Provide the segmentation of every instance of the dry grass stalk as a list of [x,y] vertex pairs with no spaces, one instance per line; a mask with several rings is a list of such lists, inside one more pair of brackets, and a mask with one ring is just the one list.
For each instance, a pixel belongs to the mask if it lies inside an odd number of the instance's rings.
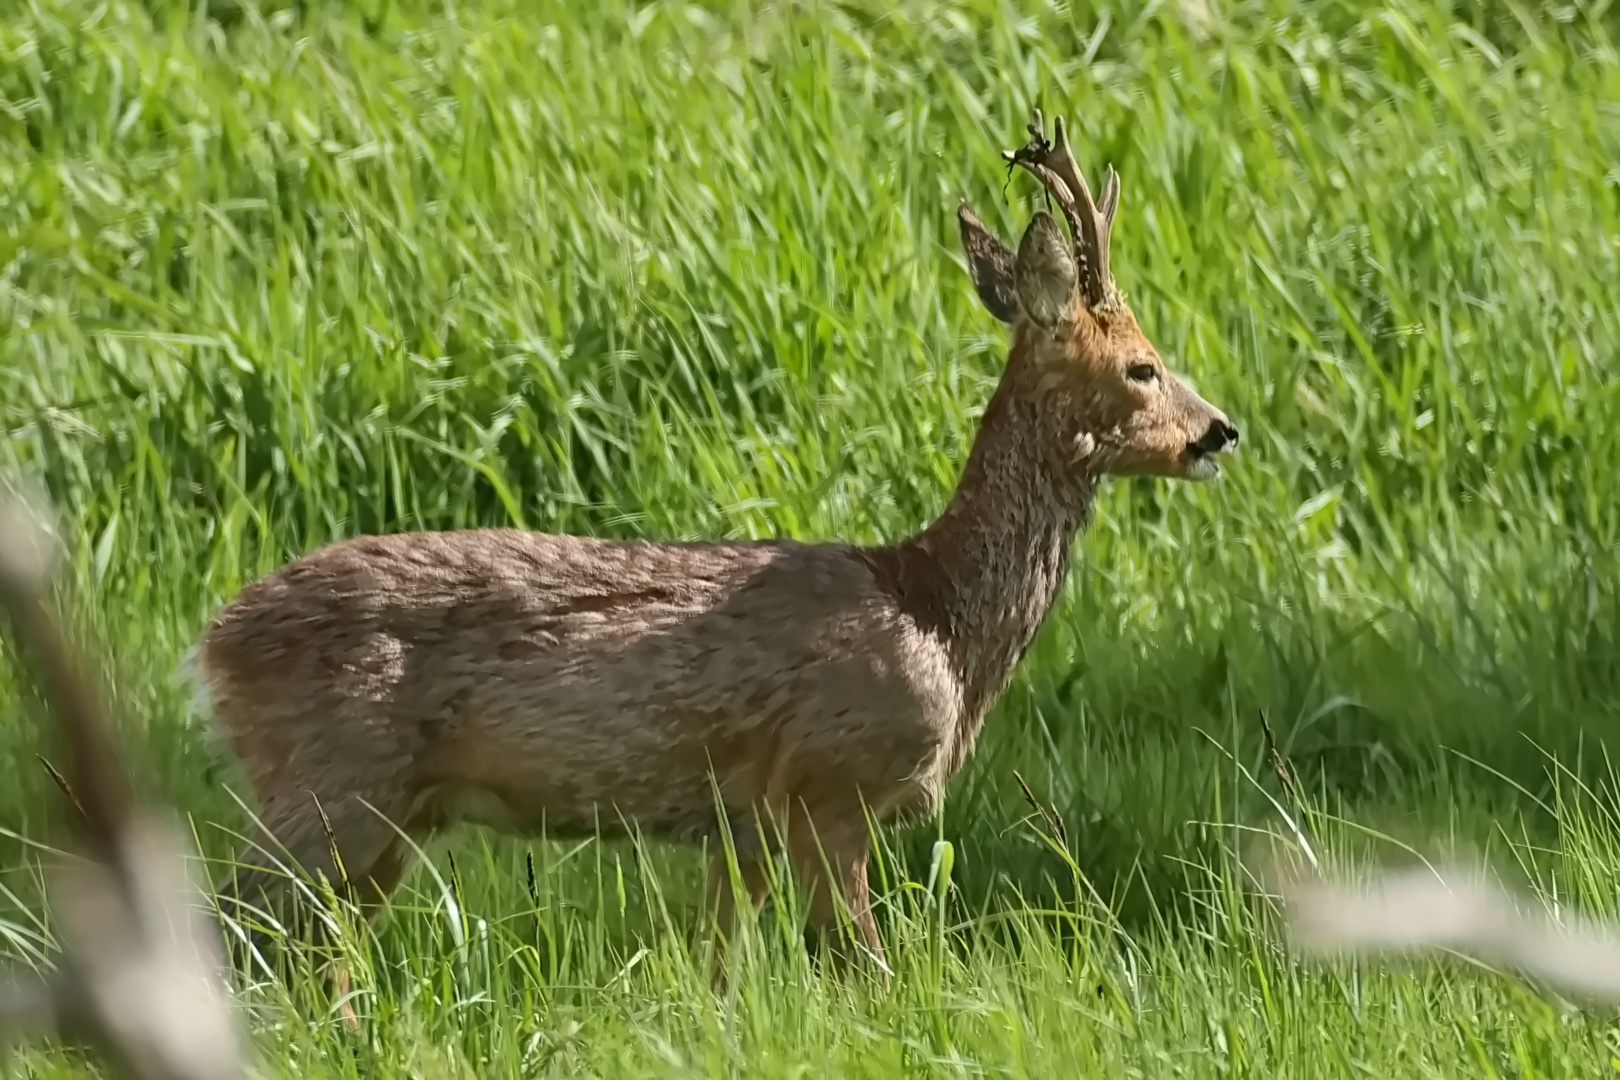
[[44,1033],[92,1041],[127,1075],[140,1080],[224,1080],[245,1075],[243,1044],[228,1002],[216,934],[201,914],[202,895],[191,880],[176,832],[156,814],[140,805],[120,768],[106,703],[62,632],[48,595],[57,553],[41,501],[0,489],[0,603],[9,611],[17,637],[31,656],[57,723],[64,766],[59,775],[69,798],[67,858],[49,877],[62,951],[56,977],[24,976],[0,984],[0,1043]]

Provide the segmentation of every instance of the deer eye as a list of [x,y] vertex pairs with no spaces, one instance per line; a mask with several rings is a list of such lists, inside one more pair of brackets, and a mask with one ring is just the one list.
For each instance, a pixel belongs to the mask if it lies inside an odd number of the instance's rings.
[[1149,383],[1157,379],[1157,372],[1155,366],[1146,362],[1130,365],[1126,372],[1127,378],[1134,382]]

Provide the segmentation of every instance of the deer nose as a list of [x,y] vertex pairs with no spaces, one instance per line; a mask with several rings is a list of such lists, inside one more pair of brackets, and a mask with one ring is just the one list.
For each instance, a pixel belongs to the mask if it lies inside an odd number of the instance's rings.
[[1239,440],[1239,432],[1235,427],[1221,419],[1214,419],[1205,434],[1193,444],[1200,453],[1211,454],[1218,452],[1230,445],[1236,445]]

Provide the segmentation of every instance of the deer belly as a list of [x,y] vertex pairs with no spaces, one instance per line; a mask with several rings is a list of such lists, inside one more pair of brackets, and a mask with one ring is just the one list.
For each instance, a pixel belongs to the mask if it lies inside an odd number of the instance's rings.
[[654,741],[614,731],[611,724],[585,738],[561,738],[557,732],[529,732],[524,738],[501,738],[486,730],[466,729],[435,753],[429,778],[444,819],[472,821],[504,830],[560,837],[643,833],[651,837],[683,838],[710,835],[718,818],[716,792],[733,789],[730,740],[668,739]]

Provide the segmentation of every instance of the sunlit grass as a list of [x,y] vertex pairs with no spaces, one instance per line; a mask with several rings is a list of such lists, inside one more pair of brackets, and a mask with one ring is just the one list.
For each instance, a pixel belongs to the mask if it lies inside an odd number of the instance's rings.
[[[1533,1073],[1608,1069],[1610,1030],[1459,965],[1408,977],[1370,970],[1312,974],[1286,962],[1229,854],[1279,797],[1260,714],[1318,814],[1329,844],[1362,858],[1400,843],[1487,846],[1558,897],[1613,904],[1615,827],[1604,795],[1560,803],[1542,747],[1587,783],[1606,775],[1600,745],[1620,720],[1616,331],[1620,63],[1603,10],[1282,1],[1219,5],[1205,38],[1172,5],[814,4],[563,3],[252,5],[53,1],[20,5],[0,22],[0,457],[42,473],[72,526],[76,614],[104,642],[141,781],[191,814],[210,855],[242,820],[223,764],[170,672],[218,604],[260,573],[324,541],[356,533],[497,523],[615,536],[894,539],[942,508],[1004,355],[1005,334],[978,306],[961,266],[952,212],[962,196],[1010,239],[1035,205],[1035,185],[1000,168],[1033,103],[1069,117],[1087,170],[1112,162],[1125,179],[1115,269],[1149,335],[1244,431],[1243,452],[1217,486],[1117,483],[1105,493],[1066,592],[936,823],[889,837],[885,914],[900,973],[889,991],[823,972],[771,914],[728,999],[714,1001],[693,932],[697,860],[688,852],[592,846],[576,851],[471,837],[434,852],[445,890],[425,873],[363,951],[366,1033],[355,1050],[314,979],[249,990],[266,1058],[288,1075],[873,1074]],[[51,792],[24,686],[6,652],[0,686],[0,826],[39,838]],[[1031,835],[1016,772],[1061,818],[1076,867]],[[945,907],[924,886],[938,839],[956,855]],[[15,921],[26,930],[34,872],[13,840]],[[39,1055],[17,1066],[47,1076],[68,1058]]]

